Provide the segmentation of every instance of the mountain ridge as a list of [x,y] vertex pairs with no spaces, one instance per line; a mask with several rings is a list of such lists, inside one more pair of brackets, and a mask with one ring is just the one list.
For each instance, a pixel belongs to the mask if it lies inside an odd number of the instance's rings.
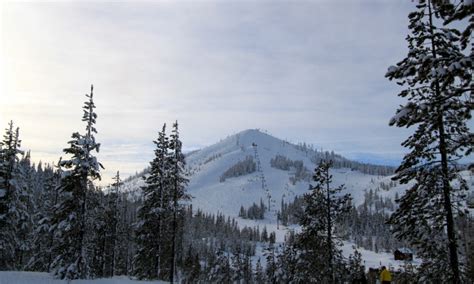
[[[333,152],[321,152],[306,144],[296,145],[280,139],[256,129],[247,129],[227,137],[214,144],[186,155],[186,169],[190,181],[187,187],[188,192],[193,196],[193,207],[209,212],[218,212],[237,218],[240,206],[249,206],[261,199],[266,203],[272,213],[267,216],[276,222],[276,213],[281,202],[289,200],[306,192],[311,181],[310,177],[319,160],[324,159],[330,159],[334,161],[335,166],[332,172],[334,176],[334,185],[347,184],[348,192],[354,195],[356,203],[362,202],[364,191],[370,188],[377,188],[379,182],[388,184],[390,180],[389,174],[393,172],[393,167],[373,165],[351,161]],[[256,170],[243,175],[228,178],[222,181],[221,177],[225,171],[243,160],[250,156],[255,162]],[[299,164],[299,170],[292,166],[284,171],[271,163],[278,157],[290,164]],[[127,181],[130,191],[137,191],[143,183],[143,179],[138,176]],[[380,174],[369,174],[364,172],[378,172]]]
[[[317,158],[333,158],[338,166],[330,170],[333,177],[332,186],[346,185],[343,193],[350,193],[353,199],[353,205],[357,207],[363,204],[369,192],[377,194],[381,199],[394,201],[397,196],[401,196],[410,185],[401,185],[391,180],[392,175],[369,174],[350,167],[351,163],[357,166],[367,166],[366,171],[370,171],[371,165],[352,162],[345,158],[332,152],[321,152],[314,149],[310,146],[296,145],[254,129],[248,129],[227,137],[216,143],[187,155],[187,161],[186,170],[189,180],[187,191],[192,197],[193,210],[201,210],[206,213],[215,214],[222,214],[235,220],[239,227],[265,227],[268,232],[274,232],[278,243],[283,243],[289,231],[299,231],[299,226],[289,224],[285,226],[279,223],[277,216],[283,202],[287,203],[308,192],[313,171],[316,166]],[[260,199],[268,207],[263,219],[256,220],[240,218],[239,214],[241,207],[248,208],[255,203],[259,205]],[[396,263],[392,258],[392,254],[361,250],[364,259],[370,267],[376,267],[380,261]],[[237,174],[222,179],[222,175],[240,163],[246,163],[250,156],[255,163],[255,170],[246,168]],[[139,189],[143,182],[143,178],[135,178],[130,180],[126,186],[131,191],[135,192],[134,196],[139,199],[140,193]],[[343,248],[346,257],[352,252],[352,243],[346,241]],[[298,172],[296,164],[302,172],[308,171],[310,173],[299,180],[295,178]],[[474,185],[472,174],[463,172],[470,184]],[[376,169],[383,169],[386,167],[372,166]]]

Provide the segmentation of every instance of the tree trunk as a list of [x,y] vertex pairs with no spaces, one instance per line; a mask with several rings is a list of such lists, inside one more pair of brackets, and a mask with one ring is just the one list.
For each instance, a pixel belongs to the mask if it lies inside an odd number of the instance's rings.
[[452,211],[452,206],[450,198],[451,188],[449,181],[449,172],[446,149],[445,134],[442,115],[440,113],[439,118],[439,128],[440,142],[439,147],[441,155],[442,176],[443,180],[443,188],[444,206],[446,213],[447,231],[448,239],[448,243],[450,262],[451,267],[453,275],[453,284],[461,283],[460,278],[459,263],[457,251],[457,245],[455,233],[454,223],[454,219]]
[[[177,222],[178,198],[177,193],[178,195],[178,177],[176,176],[175,175],[174,180],[173,205],[173,212],[172,233],[172,248],[171,252],[170,271],[170,283],[173,283],[174,279],[175,267],[176,242]],[[178,159],[176,162],[175,168],[175,172],[178,173]]]
[[334,271],[333,270],[332,239],[331,230],[332,232],[331,213],[331,203],[330,192],[329,169],[329,165],[328,163],[326,170],[326,175],[327,181],[326,179],[327,189],[327,201],[326,199],[327,205],[327,237],[328,253],[329,251],[328,258],[328,265],[330,273],[330,277],[331,283],[335,283]]
[[[459,261],[458,261],[456,237],[455,235],[454,222],[450,197],[451,191],[451,187],[449,181],[449,174],[448,161],[445,137],[445,133],[443,117],[443,109],[440,107],[438,115],[439,147],[441,158],[441,166],[443,182],[443,190],[444,208],[446,212],[447,231],[449,255],[449,260],[453,275],[453,283],[457,284],[460,283]],[[432,2],[429,0],[428,2],[430,30],[431,37],[432,53],[433,57],[436,61],[437,56],[436,47],[434,41],[433,19]],[[438,99],[441,95],[440,86],[438,80],[435,83],[435,95]]]

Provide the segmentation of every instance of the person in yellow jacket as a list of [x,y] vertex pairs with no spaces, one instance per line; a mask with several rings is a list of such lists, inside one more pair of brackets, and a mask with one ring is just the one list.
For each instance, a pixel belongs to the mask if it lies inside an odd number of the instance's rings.
[[392,277],[390,271],[384,266],[382,266],[381,269],[380,278],[380,282],[383,284],[390,284],[392,280]]

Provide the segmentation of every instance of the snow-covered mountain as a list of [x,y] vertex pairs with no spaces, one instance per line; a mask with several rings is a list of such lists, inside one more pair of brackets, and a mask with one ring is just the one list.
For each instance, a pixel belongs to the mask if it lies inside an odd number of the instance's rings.
[[[311,175],[316,165],[317,157],[322,158],[331,153],[323,153],[313,149],[292,144],[255,129],[249,129],[230,136],[212,145],[191,153],[186,158],[190,181],[187,190],[193,197],[192,204],[195,209],[199,208],[206,212],[219,212],[231,217],[237,217],[241,206],[248,207],[262,199],[266,205],[270,204],[270,212],[266,214],[266,223],[276,222],[276,214],[282,200],[289,201],[293,200],[295,196],[304,194],[308,189]],[[345,184],[348,193],[352,195],[355,204],[363,203],[365,190],[382,188],[390,184],[390,177],[386,176],[367,174],[348,168],[336,168],[332,170],[334,185]],[[290,161],[302,161],[308,178],[294,182],[290,179],[294,178],[296,169],[292,167],[288,170],[282,170],[271,166],[271,161],[278,155],[284,157]],[[251,173],[221,180],[223,173],[239,162],[244,160],[250,156],[257,165],[257,170]],[[128,181],[124,187],[133,191],[143,184],[143,180],[138,177]],[[394,197],[397,192],[402,192],[404,187],[396,187],[388,191],[381,191],[380,195]],[[339,155],[333,154],[332,158],[339,161],[349,161]]]
[[[221,213],[231,217],[237,217],[241,206],[248,207],[262,199],[266,205],[270,204],[271,212],[266,214],[265,223],[276,222],[276,214],[282,200],[287,201],[293,200],[295,196],[304,194],[308,189],[311,179],[305,179],[294,182],[290,181],[295,175],[296,168],[292,167],[288,170],[284,170],[270,166],[272,161],[277,155],[282,156],[291,161],[301,161],[310,176],[314,170],[318,158],[331,158],[349,166],[332,169],[333,181],[333,186],[345,185],[347,193],[350,193],[356,206],[364,202],[364,193],[371,189],[378,192],[380,196],[394,199],[397,194],[401,195],[408,186],[395,184],[388,175],[367,174],[350,168],[352,164],[360,167],[360,163],[352,162],[337,154],[322,152],[310,148],[292,144],[256,129],[248,129],[228,137],[214,144],[187,155],[186,160],[190,181],[186,190],[192,195],[193,208],[199,208],[206,212]],[[221,177],[228,169],[250,156],[257,165],[257,170],[251,173],[228,178],[221,182]],[[139,176],[128,181],[124,187],[136,192],[143,183],[143,179]],[[473,175],[464,171],[464,176],[471,186],[474,182]],[[363,165],[368,168],[381,166],[369,165]]]
[[[213,145],[193,153],[187,157],[187,164],[191,174],[188,192],[194,197],[192,205],[209,212],[220,212],[233,217],[238,216],[240,206],[248,207],[261,199],[267,204],[269,199],[271,211],[274,215],[279,207],[282,200],[291,201],[297,195],[303,194],[308,191],[309,179],[301,180],[295,183],[289,180],[295,175],[296,168],[292,168],[288,171],[272,167],[270,161],[278,155],[285,157],[292,161],[302,161],[310,176],[316,165],[314,155],[325,156],[320,152],[310,151],[274,137],[258,130],[250,129],[231,136]],[[346,168],[333,169],[334,185],[345,184],[348,192],[352,194],[356,204],[363,202],[363,194],[365,189],[379,187],[381,182],[390,183],[390,177],[365,174]],[[220,176],[228,169],[248,156],[252,157],[260,169],[250,174],[229,178],[220,183]],[[396,190],[386,194],[395,195]],[[335,156],[336,160],[341,156]],[[262,187],[262,176],[264,180]]]
[[[399,185],[392,181],[389,175],[368,174],[380,171],[385,171],[383,167],[368,165],[350,161],[339,155],[319,151],[299,145],[295,145],[274,137],[259,130],[249,129],[227,137],[217,143],[186,155],[186,160],[190,181],[187,188],[188,193],[192,195],[192,204],[194,209],[199,209],[209,213],[221,213],[235,219],[240,226],[265,226],[269,232],[275,232],[277,242],[283,242],[288,230],[298,230],[298,226],[285,227],[277,223],[276,215],[282,201],[292,201],[294,197],[307,193],[310,182],[310,178],[319,158],[329,158],[338,162],[338,167],[331,170],[333,177],[333,186],[345,185],[347,193],[350,193],[356,206],[364,203],[364,194],[371,189],[379,195],[394,200],[397,194],[401,196],[406,189],[408,185]],[[376,267],[382,263],[388,265],[397,267],[402,264],[394,260],[392,254],[381,252],[377,253],[359,248],[367,267]],[[264,220],[254,220],[238,218],[240,206],[247,208],[261,200],[266,204],[270,203],[270,211],[266,212]],[[256,171],[238,176],[222,178],[223,174],[240,162],[247,160],[250,155],[256,165]],[[284,157],[288,163],[301,161],[306,172],[306,178],[295,181],[296,168],[291,166],[283,170],[279,167],[272,167],[271,160],[278,156]],[[140,196],[139,187],[144,184],[141,175],[128,180],[124,186],[125,190],[132,192],[134,196]],[[463,175],[473,189],[474,179],[472,173],[465,171]],[[346,242],[342,250],[346,256],[352,253],[352,243]],[[245,171],[236,171],[236,173],[245,173]],[[257,251],[257,258],[262,251]]]

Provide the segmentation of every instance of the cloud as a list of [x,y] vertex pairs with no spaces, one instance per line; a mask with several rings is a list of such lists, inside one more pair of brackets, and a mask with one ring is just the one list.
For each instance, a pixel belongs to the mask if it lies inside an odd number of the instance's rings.
[[[404,1],[275,1],[123,2],[8,3],[2,5],[1,34],[1,89],[0,122],[4,127],[11,118],[21,127],[24,145],[46,160],[60,155],[71,133],[84,128],[80,120],[82,103],[91,83],[95,84],[98,119],[98,142],[103,141],[103,163],[109,165],[106,176],[123,167],[128,172],[141,169],[152,154],[150,144],[163,123],[179,119],[184,145],[190,149],[207,145],[229,134],[248,128],[264,128],[280,137],[312,143],[343,152],[376,152],[382,155],[401,151],[400,144],[407,132],[389,128],[387,123],[400,101],[396,96],[397,86],[384,78],[386,68],[403,57],[406,52],[407,14],[414,4]],[[359,143],[341,143],[355,140]]]

